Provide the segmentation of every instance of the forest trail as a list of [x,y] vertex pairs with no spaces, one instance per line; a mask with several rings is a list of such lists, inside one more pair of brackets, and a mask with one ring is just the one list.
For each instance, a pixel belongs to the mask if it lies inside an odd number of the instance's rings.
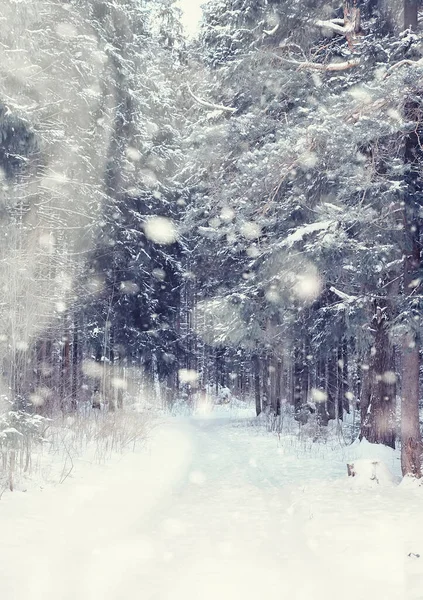
[[345,478],[345,458],[304,453],[287,438],[280,440],[230,419],[173,419],[159,425],[144,451],[126,455],[118,462],[94,470],[91,476],[78,481],[70,478],[62,485],[34,495],[20,493],[8,496],[0,504],[1,549],[0,554],[0,597],[9,600],[114,600],[132,598],[147,600],[254,600],[261,596],[269,600],[287,598],[298,600],[365,600],[376,597],[386,600],[418,600],[423,598],[423,558],[408,557],[409,553],[422,554],[421,494],[394,487],[387,489],[356,488]]

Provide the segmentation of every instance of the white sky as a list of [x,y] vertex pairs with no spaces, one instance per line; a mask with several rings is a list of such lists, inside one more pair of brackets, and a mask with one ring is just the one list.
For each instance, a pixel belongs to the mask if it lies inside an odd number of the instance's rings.
[[208,0],[178,0],[177,5],[182,9],[183,13],[182,22],[184,26],[186,32],[188,36],[193,36],[197,33],[198,27],[199,22],[201,17],[201,6]]

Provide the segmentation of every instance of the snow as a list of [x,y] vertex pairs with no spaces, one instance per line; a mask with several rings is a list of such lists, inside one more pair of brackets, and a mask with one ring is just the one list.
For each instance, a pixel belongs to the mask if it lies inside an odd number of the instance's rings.
[[292,233],[287,236],[284,241],[283,244],[288,247],[292,246],[296,242],[302,241],[305,236],[318,231],[327,230],[336,223],[330,219],[325,221],[321,221],[304,225],[298,228]]
[[252,222],[245,222],[241,225],[240,229],[241,235],[245,237],[246,239],[251,240],[255,240],[255,239],[260,237],[261,233],[261,228],[259,224]]
[[335,294],[342,300],[346,302],[351,303],[357,300],[357,297],[346,293],[339,290],[333,286],[330,286],[330,291]]
[[423,598],[423,488],[416,485],[357,487],[355,479],[346,477],[347,461],[383,461],[390,469],[399,459],[393,451],[365,443],[344,447],[328,439],[325,444],[314,443],[312,454],[306,441],[286,429],[281,436],[268,433],[262,426],[251,427],[251,412],[224,405],[213,407],[207,416],[198,414],[193,418],[163,418],[141,448],[102,466],[81,462],[62,485],[37,491],[5,493],[0,503],[0,527],[2,531],[0,597],[18,600],[142,598],[146,600],[247,600],[255,598],[309,600],[365,600],[372,598],[417,600]]
[[365,459],[359,459],[350,464],[351,473],[354,478],[354,484],[367,485],[371,484],[389,486],[393,485],[396,481],[395,478],[388,468],[384,463],[377,460]]
[[303,301],[311,302],[318,298],[322,289],[322,280],[317,270],[310,263],[305,274],[297,274],[295,284],[293,288],[293,294],[298,298]]
[[182,16],[181,20],[186,34],[188,38],[194,37],[198,34],[200,22],[202,14],[201,5],[204,4],[204,0],[178,0],[177,5],[182,11]]
[[178,235],[177,229],[175,223],[169,218],[159,216],[155,216],[148,219],[144,225],[144,233],[148,239],[155,243],[164,245],[176,242]]

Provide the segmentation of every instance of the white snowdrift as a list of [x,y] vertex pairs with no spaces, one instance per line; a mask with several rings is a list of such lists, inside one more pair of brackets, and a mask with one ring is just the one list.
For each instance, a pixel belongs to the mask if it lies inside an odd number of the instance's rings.
[[360,459],[348,464],[350,474],[354,479],[354,485],[367,485],[371,482],[378,485],[392,486],[396,484],[397,480],[387,467],[386,464],[378,460],[368,459]]
[[364,485],[372,484],[386,486],[393,486],[398,484],[401,478],[399,454],[396,451],[386,446],[379,444],[373,444],[364,439],[360,441],[357,441],[349,447],[346,453],[347,462],[354,471],[354,485]]
[[[269,600],[339,600],[366,600],[370,598],[421,600],[423,587],[423,520],[420,495],[401,487],[368,489],[350,484],[357,478],[346,478],[345,447],[305,446],[288,437],[265,434],[262,429],[243,427],[227,418],[179,419],[160,427],[145,452],[131,455],[106,467],[88,469],[83,477],[73,474],[59,487],[37,494],[7,494],[0,503],[0,529],[3,535],[0,550],[0,597],[15,600],[119,600],[126,597],[147,600],[256,600],[260,595]],[[385,449],[357,443],[349,451],[364,474],[369,462],[378,461]]]

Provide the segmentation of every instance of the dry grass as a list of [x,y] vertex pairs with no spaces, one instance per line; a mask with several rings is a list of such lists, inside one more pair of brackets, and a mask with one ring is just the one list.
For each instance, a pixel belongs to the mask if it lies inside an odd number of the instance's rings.
[[0,498],[6,489],[26,488],[33,480],[42,483],[63,483],[74,471],[76,461],[81,458],[92,463],[104,463],[115,454],[135,450],[138,444],[147,438],[149,429],[153,420],[150,415],[129,411],[118,411],[110,412],[90,409],[66,416],[59,415],[51,419],[46,419],[31,415],[25,417],[11,412],[4,416],[0,429]]

